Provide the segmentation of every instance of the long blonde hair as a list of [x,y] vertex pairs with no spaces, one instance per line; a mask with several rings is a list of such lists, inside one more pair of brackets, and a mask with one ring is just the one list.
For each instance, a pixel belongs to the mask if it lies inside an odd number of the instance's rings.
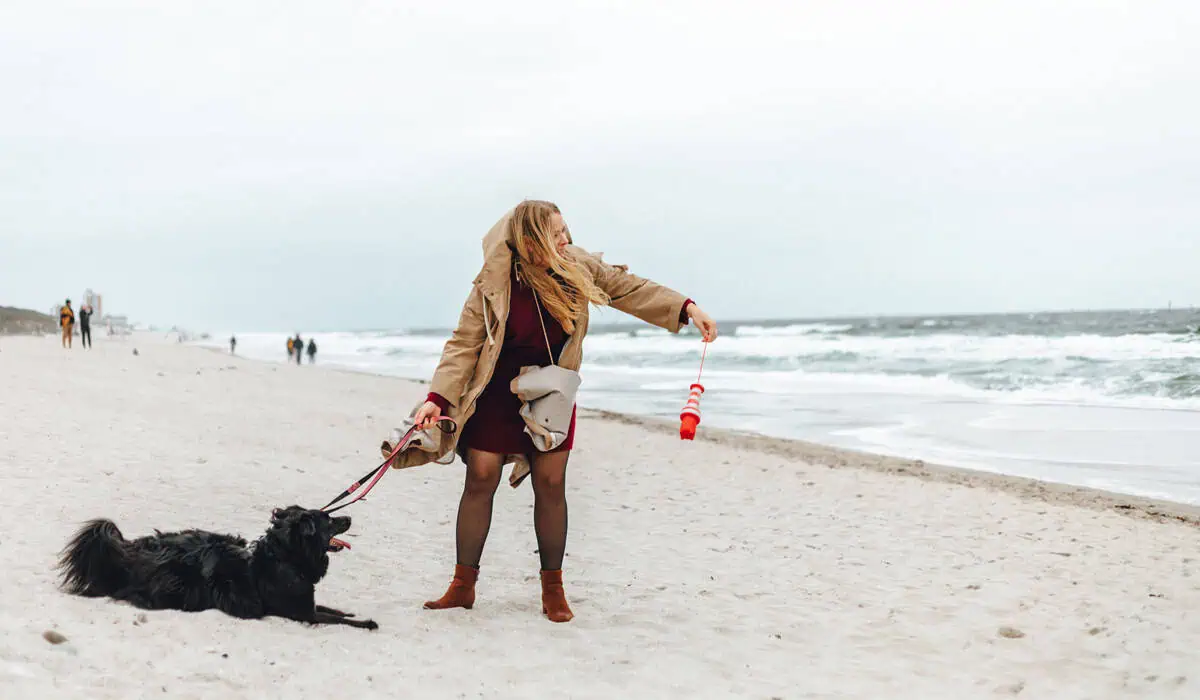
[[554,214],[561,214],[559,207],[552,202],[537,200],[525,200],[516,207],[510,221],[512,242],[519,261],[521,277],[537,294],[539,301],[568,334],[575,332],[574,320],[589,303],[601,306],[610,304],[610,298],[595,283],[589,271],[568,252],[560,252],[555,242],[555,235],[551,228],[551,219]]

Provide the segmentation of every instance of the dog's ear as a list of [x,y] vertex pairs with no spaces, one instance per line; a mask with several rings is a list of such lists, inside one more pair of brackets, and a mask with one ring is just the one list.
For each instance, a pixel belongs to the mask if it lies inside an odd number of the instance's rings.
[[300,529],[301,536],[309,537],[317,533],[317,525],[314,516],[306,512],[301,518],[299,523]]
[[283,520],[294,519],[297,514],[304,510],[296,505],[292,505],[282,508],[273,508],[271,511],[271,523],[274,524]]

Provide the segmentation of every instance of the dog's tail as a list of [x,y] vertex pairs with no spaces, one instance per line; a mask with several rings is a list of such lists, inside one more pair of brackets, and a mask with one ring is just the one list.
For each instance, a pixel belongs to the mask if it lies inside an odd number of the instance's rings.
[[63,588],[69,593],[92,597],[107,596],[126,586],[128,582],[128,568],[126,564],[125,539],[115,523],[106,519],[96,519],[86,523],[75,535],[61,554],[58,566],[61,572]]

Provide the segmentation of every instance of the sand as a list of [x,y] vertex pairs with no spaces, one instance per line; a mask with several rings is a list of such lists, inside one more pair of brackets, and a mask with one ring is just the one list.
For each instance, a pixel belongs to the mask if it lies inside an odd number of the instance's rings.
[[[0,446],[4,572],[0,579],[0,695],[4,698],[341,698],[450,697],[1047,698],[1200,697],[1200,534],[1194,509],[701,428],[702,439],[692,444],[647,421],[583,411],[569,474],[571,530],[564,578],[576,621],[556,626],[540,616],[530,488],[501,486],[474,611],[424,611],[419,604],[443,591],[453,564],[453,519],[461,481],[459,464],[390,472],[370,498],[350,508],[353,550],[336,555],[317,600],[376,619],[379,631],[314,627],[283,620],[239,621],[217,613],[142,612],[118,602],[70,597],[57,590],[52,565],[69,534],[86,518],[109,516],[130,536],[191,526],[258,537],[272,507],[297,502],[318,507],[377,462],[377,444],[425,391],[421,384],[314,367],[256,363],[143,335],[121,341],[98,339],[93,351],[61,351],[56,338],[4,338],[0,361]],[[67,638],[53,645],[48,630]]]

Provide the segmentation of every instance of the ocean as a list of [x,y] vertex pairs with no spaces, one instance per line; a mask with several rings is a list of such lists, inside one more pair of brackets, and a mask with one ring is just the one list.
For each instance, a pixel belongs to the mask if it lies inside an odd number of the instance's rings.
[[[1191,503],[1200,501],[1200,311],[1180,310],[1113,311],[721,322],[722,336],[709,349],[703,375],[702,425],[744,430],[932,462]],[[699,369],[702,344],[691,328],[677,336],[643,325],[604,323],[624,318],[607,311],[594,322],[586,341],[581,406],[675,420]],[[430,378],[448,333],[445,329],[316,333],[319,364],[415,379]],[[286,334],[247,333],[238,335],[238,353],[255,359],[286,362]],[[214,335],[203,344],[227,348],[228,333]]]

